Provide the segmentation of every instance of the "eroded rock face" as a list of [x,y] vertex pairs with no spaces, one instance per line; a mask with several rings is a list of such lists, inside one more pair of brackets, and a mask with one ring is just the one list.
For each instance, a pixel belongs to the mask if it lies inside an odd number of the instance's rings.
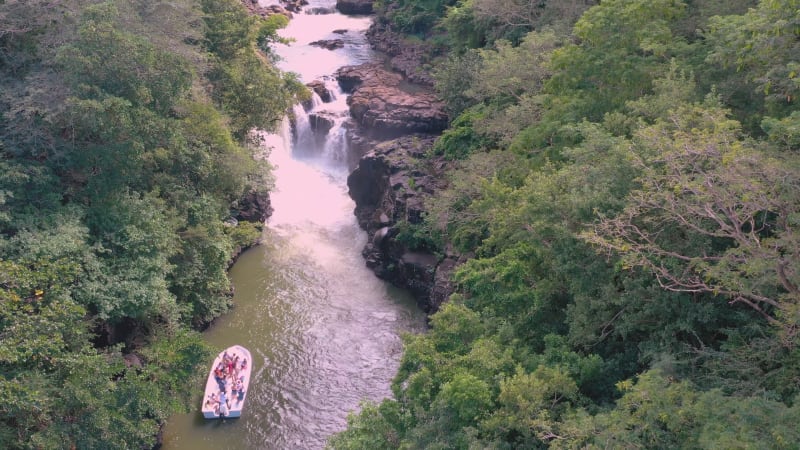
[[401,74],[388,71],[384,68],[381,63],[376,62],[350,66],[344,66],[338,69],[335,75],[344,92],[352,92],[357,88],[363,85],[368,86],[382,84],[392,86],[399,85],[403,79]]
[[406,45],[395,33],[367,34],[372,47],[390,54],[389,68],[383,63],[371,63],[340,68],[335,75],[343,91],[351,94],[348,98],[351,121],[346,122],[353,170],[348,178],[349,193],[356,203],[355,214],[360,225],[368,233],[369,239],[362,252],[368,267],[379,277],[408,290],[414,295],[421,309],[429,313],[434,313],[453,291],[451,274],[465,259],[449,246],[446,250],[428,248],[418,242],[411,242],[404,230],[425,220],[425,199],[445,187],[443,173],[448,162],[427,157],[426,153],[432,146],[436,135],[445,129],[448,123],[443,104],[433,93],[431,76],[421,69],[420,48]]
[[356,203],[355,215],[361,227],[366,230],[370,238],[363,251],[367,266],[380,277],[402,287],[408,288],[417,299],[419,306],[428,313],[435,312],[452,291],[450,276],[454,268],[460,263],[459,256],[453,252],[448,251],[442,256],[438,256],[424,248],[410,248],[399,238],[400,229],[408,223],[417,224],[423,220],[424,199],[445,186],[440,172],[443,168],[442,161],[423,158],[435,138],[429,135],[409,135],[375,145],[374,149],[362,157],[358,165],[348,178],[349,193]]
[[311,128],[316,134],[325,135],[332,129],[335,123],[336,115],[326,111],[320,111],[309,114],[309,124]]
[[430,53],[430,43],[423,41],[411,42],[392,30],[384,23],[380,21],[374,21],[367,32],[367,37],[372,47],[389,56],[389,64],[391,69],[400,73],[410,82],[429,86],[433,86],[434,81],[430,73],[423,69],[428,61],[423,58]]
[[247,221],[260,223],[265,221],[272,214],[273,210],[269,193],[265,191],[249,191],[238,203],[235,218],[240,221]]
[[348,99],[352,115],[360,124],[381,134],[392,135],[418,132],[433,133],[441,132],[446,128],[448,121],[442,105],[432,94],[418,94],[410,95],[395,87],[379,86],[366,86],[355,91]]
[[373,0],[337,0],[336,7],[342,14],[351,15],[360,15],[371,14],[373,11]]
[[403,79],[401,75],[387,70],[376,62],[357,66],[346,66],[337,71],[336,77],[345,92],[352,92],[348,100],[352,117],[365,129],[383,137],[390,137],[413,133],[437,133],[443,131],[448,123],[448,117],[444,110],[444,104],[439,101],[431,89],[422,87],[411,88]]

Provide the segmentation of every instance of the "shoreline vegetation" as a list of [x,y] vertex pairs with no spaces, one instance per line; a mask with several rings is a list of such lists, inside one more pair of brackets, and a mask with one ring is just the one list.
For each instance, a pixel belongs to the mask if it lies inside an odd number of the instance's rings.
[[269,49],[285,19],[253,17],[238,0],[125,1],[117,0],[7,0],[0,3],[0,213],[0,391],[6,400],[0,408],[0,447],[10,449],[41,448],[145,448],[157,446],[160,427],[170,415],[195,408],[196,387],[212,354],[197,332],[232,306],[227,269],[239,251],[257,240],[269,211],[270,167],[254,157],[255,146],[247,140],[249,129],[275,127],[290,106],[308,95],[305,86],[273,66]]

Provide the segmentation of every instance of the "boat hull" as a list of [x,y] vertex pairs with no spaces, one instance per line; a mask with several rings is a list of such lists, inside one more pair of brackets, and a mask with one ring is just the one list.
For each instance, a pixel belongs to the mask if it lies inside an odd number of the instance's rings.
[[[203,398],[201,402],[201,411],[205,419],[233,418],[241,417],[249,389],[253,363],[250,351],[239,345],[234,345],[219,353],[214,360],[210,369],[206,384]],[[219,407],[219,402],[214,400],[214,395],[218,400],[222,385],[215,376],[214,370],[223,360],[223,356],[227,353],[232,358],[238,356],[240,361],[246,360],[247,364],[245,368],[240,367],[224,379],[224,389],[227,399],[228,413],[220,416]],[[233,394],[236,379],[242,379],[243,393]]]

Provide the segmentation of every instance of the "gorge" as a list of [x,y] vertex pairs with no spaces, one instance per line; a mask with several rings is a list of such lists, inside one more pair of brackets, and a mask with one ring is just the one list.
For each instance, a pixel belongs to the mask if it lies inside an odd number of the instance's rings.
[[[193,412],[171,418],[164,430],[163,449],[201,449],[232,445],[238,448],[322,448],[328,436],[344,428],[346,415],[364,400],[378,401],[390,395],[389,383],[396,372],[402,350],[400,333],[424,331],[426,317],[408,294],[374,277],[365,265],[362,250],[370,267],[382,278],[409,289],[424,310],[428,310],[435,256],[411,255],[392,243],[391,225],[419,212],[414,189],[402,196],[391,184],[397,183],[396,172],[410,176],[409,170],[398,165],[375,166],[374,160],[402,154],[412,158],[414,153],[394,148],[409,140],[429,144],[432,138],[423,136],[380,142],[404,133],[441,131],[447,121],[431,94],[412,95],[399,89],[403,77],[380,68],[379,57],[370,47],[364,34],[372,19],[367,16],[345,16],[336,12],[330,2],[314,1],[293,13],[289,26],[280,33],[294,40],[290,45],[275,45],[281,70],[295,72],[314,92],[311,102],[295,106],[291,119],[284,120],[281,133],[260,135],[275,175],[277,185],[271,196],[272,215],[268,220],[262,244],[242,254],[230,271],[235,289],[234,310],[215,321],[203,336],[213,347],[223,347],[234,342],[247,346],[254,355],[254,377],[247,409],[240,420],[208,423]],[[334,38],[343,45],[330,49],[318,42]],[[380,197],[379,205],[364,199],[369,191]],[[375,234],[387,234],[376,244]]]

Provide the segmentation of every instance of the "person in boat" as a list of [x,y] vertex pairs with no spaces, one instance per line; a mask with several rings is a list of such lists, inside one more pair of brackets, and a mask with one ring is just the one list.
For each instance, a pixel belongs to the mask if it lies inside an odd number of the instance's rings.
[[244,396],[244,392],[243,379],[245,377],[240,377],[242,378],[237,379],[235,383],[234,388],[232,395],[239,401],[242,401]]
[[229,356],[225,363],[226,367],[226,371],[227,375],[231,377],[233,381],[234,373],[234,360],[231,358]]
[[218,401],[217,397],[215,393],[212,393],[207,400],[205,404],[206,407],[210,407],[214,409],[218,406]]
[[228,407],[225,391],[223,390],[224,391],[220,391],[219,400],[219,415],[220,417],[224,417],[228,415],[229,409],[229,405]]
[[238,396],[239,385],[238,381],[234,381],[232,384],[231,389],[231,397],[232,399],[236,399]]
[[238,378],[239,374],[240,367],[240,363],[239,356],[235,355],[232,362],[231,369],[231,373],[232,377],[234,380]]
[[214,370],[214,376],[220,390],[223,391],[225,390],[226,383],[225,379],[226,375],[223,368],[222,369],[221,364]]
[[247,366],[247,360],[245,357],[242,361],[241,366],[241,370],[246,370]]

